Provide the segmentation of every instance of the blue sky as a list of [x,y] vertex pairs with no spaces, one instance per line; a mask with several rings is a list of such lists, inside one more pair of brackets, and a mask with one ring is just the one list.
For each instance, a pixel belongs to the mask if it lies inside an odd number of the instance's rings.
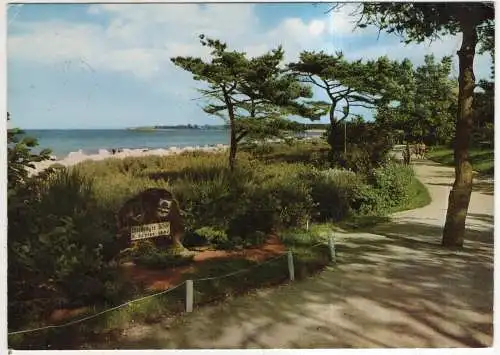
[[[460,45],[460,38],[450,36],[429,44],[404,46],[396,36],[383,34],[377,39],[377,29],[353,30],[348,6],[337,13],[324,14],[328,5],[278,4],[36,4],[10,7],[8,11],[7,78],[8,109],[12,116],[12,124],[24,128],[120,128],[133,126],[183,124],[221,124],[222,120],[206,114],[201,110],[195,83],[190,75],[172,64],[169,58],[179,55],[206,56],[204,48],[199,45],[197,35],[203,33],[226,41],[231,48],[245,51],[250,55],[258,55],[281,44],[285,49],[287,61],[294,61],[302,50],[324,50],[331,53],[341,49],[349,59],[372,58],[387,55],[392,59],[410,58],[416,66],[421,64],[425,55],[433,53],[438,58],[455,54]],[[489,78],[490,60],[488,55],[477,57],[475,70],[478,78]],[[458,65],[455,59],[454,71],[457,75]],[[370,112],[362,111],[363,115],[370,116]]]

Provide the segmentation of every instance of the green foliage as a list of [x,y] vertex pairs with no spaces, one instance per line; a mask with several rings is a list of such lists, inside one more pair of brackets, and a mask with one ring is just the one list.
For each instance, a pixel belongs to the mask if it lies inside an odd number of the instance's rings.
[[[24,183],[28,177],[28,168],[33,168],[35,167],[34,163],[49,159],[51,152],[49,149],[44,149],[38,154],[33,153],[32,149],[38,146],[37,140],[31,137],[24,136],[24,131],[17,128],[7,130],[7,151],[8,171],[7,175],[8,181],[8,189],[11,191]],[[10,113],[7,113],[7,120],[10,121]]]
[[494,3],[441,3],[364,3],[362,9],[358,23],[360,28],[369,25],[374,25],[384,32],[395,33],[401,36],[406,36],[405,42],[422,42],[428,39],[435,39],[447,34],[454,35],[461,32],[465,23],[469,24],[475,27],[481,25],[485,27],[480,30],[480,38],[485,50],[491,50],[492,38],[494,34]]
[[[470,156],[470,160],[472,164],[474,170],[482,174],[493,176],[494,174],[494,150],[490,148],[486,148],[481,149],[477,148],[472,148],[469,152]],[[454,153],[452,149],[445,147],[436,147],[427,154],[428,158],[432,160],[448,166],[455,166],[454,157]]]
[[301,127],[290,123],[284,118],[290,115],[301,115],[318,120],[322,113],[322,109],[313,103],[309,103],[303,100],[313,97],[311,88],[300,83],[293,75],[287,74],[279,67],[284,57],[284,52],[281,46],[263,55],[248,59],[245,53],[236,51],[228,51],[226,43],[200,35],[201,44],[211,49],[211,62],[205,62],[201,58],[185,57],[176,57],[171,59],[174,64],[192,73],[194,80],[202,81],[209,85],[207,89],[198,89],[209,103],[203,108],[206,113],[217,116],[228,121],[230,130],[230,147],[229,166],[233,171],[238,144],[245,138],[260,138],[281,136],[282,130],[295,130]]
[[483,80],[479,82],[480,91],[474,93],[474,99],[473,103],[474,113],[474,124],[472,141],[474,145],[488,144],[491,149],[494,144],[494,114],[495,88],[494,81],[489,81]]
[[[379,166],[387,161],[388,154],[392,146],[393,141],[392,134],[381,125],[357,120],[349,123],[345,128],[337,126],[330,129],[327,132],[330,145],[333,149],[330,155],[330,159],[334,165],[365,175],[369,173],[372,169]],[[344,152],[344,134],[346,135],[345,140],[347,145]]]
[[211,245],[217,249],[230,249],[236,245],[230,241],[227,234],[225,230],[218,230],[212,227],[203,227],[196,230],[195,233],[202,238],[208,241]]
[[361,183],[359,177],[354,173],[343,170],[335,169],[330,169],[326,170],[313,170],[305,174],[304,178],[308,180],[311,187],[311,196],[315,207],[313,210],[314,219],[320,221],[338,221],[344,218],[351,212],[352,206],[355,202],[355,198],[354,194],[356,186]]
[[297,141],[290,145],[279,143],[271,143],[251,145],[246,146],[242,150],[249,152],[254,157],[261,161],[266,162],[270,164],[275,163],[300,163],[312,165],[318,168],[325,168],[329,166],[328,155],[330,150],[328,144],[322,139],[313,139],[315,140]]
[[166,269],[174,267],[186,265],[192,262],[193,255],[188,256],[177,253],[172,249],[164,250],[157,248],[150,240],[143,241],[137,242],[135,246],[130,250],[128,254],[136,265],[154,269]]
[[397,207],[408,203],[409,194],[409,190],[414,178],[414,170],[409,166],[405,166],[395,163],[389,163],[382,167],[374,169],[370,177],[371,182],[380,197],[378,207],[383,210],[390,211]]
[[[359,107],[372,108],[388,105],[391,100],[396,100],[402,93],[401,81],[405,79],[403,74],[407,65],[406,60],[402,63],[391,61],[386,57],[381,57],[376,60],[369,60],[365,62],[361,60],[348,61],[341,52],[331,55],[324,52],[311,52],[305,51],[300,54],[300,61],[296,63],[290,63],[288,66],[291,71],[300,77],[302,81],[316,86],[325,91],[330,99],[329,108],[329,117],[331,126],[335,127],[352,115],[350,111],[352,107]],[[343,115],[338,120],[335,116],[338,112]],[[339,111],[338,107],[340,104],[344,105]]]
[[424,141],[427,145],[444,144],[450,142],[455,132],[455,127],[457,92],[456,82],[450,79],[451,69],[451,57],[443,57],[441,62],[436,63],[434,56],[429,55],[425,57],[425,64],[414,70],[409,66],[404,95],[398,107],[388,107],[379,109],[376,119],[379,124],[390,130],[401,130],[405,132],[405,140],[416,142]]
[[38,309],[69,306],[77,306],[91,302],[109,302],[106,289],[113,278],[112,268],[107,263],[119,250],[115,248],[114,233],[114,221],[111,214],[106,211],[100,210],[93,196],[92,181],[81,177],[77,171],[58,170],[27,181],[23,186],[17,189],[15,194],[10,196],[8,206],[9,298],[16,302],[9,302],[9,318],[22,320]]

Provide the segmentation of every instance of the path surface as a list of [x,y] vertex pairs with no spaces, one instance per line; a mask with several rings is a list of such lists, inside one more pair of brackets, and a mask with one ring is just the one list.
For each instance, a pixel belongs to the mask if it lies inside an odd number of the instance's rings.
[[222,304],[206,307],[172,321],[151,325],[137,326],[128,331],[121,346],[127,348],[320,348],[427,347],[475,347],[492,346],[493,336],[493,188],[491,183],[476,182],[469,211],[465,247],[460,251],[451,251],[441,248],[439,244],[446,211],[448,194],[453,178],[453,169],[426,161],[415,165],[416,173],[429,189],[433,202],[424,208],[395,214],[391,223],[376,227],[371,233],[337,234],[338,264],[317,276],[285,286],[230,300]]

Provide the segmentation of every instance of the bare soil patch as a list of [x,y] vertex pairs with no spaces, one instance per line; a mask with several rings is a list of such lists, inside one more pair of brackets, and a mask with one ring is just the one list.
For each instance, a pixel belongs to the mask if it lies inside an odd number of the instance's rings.
[[[244,259],[256,262],[261,262],[284,253],[286,249],[284,245],[276,235],[270,235],[266,242],[259,246],[238,250],[228,250],[198,249],[190,265],[183,266],[158,270],[149,269],[138,266],[131,262],[123,263],[122,269],[126,276],[136,284],[143,289],[150,292],[159,292],[170,288],[182,282],[184,274],[190,273],[198,268],[203,267],[203,263],[217,259]],[[60,322],[75,317],[89,310],[85,307],[81,307],[74,309],[57,309],[53,311],[49,318],[50,322]]]

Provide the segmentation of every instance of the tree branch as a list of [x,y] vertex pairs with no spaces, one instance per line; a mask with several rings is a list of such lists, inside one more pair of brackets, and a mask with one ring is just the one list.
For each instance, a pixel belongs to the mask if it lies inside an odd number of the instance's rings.
[[361,107],[369,109],[373,109],[376,108],[376,104],[371,104],[371,106],[364,105],[359,103],[355,104],[351,104],[352,107]]
[[308,75],[309,78],[313,84],[317,85],[317,86],[326,90],[328,90],[328,84],[326,87],[322,85],[319,84],[313,77],[313,75],[309,74],[311,75]]
[[239,142],[249,133],[248,130],[246,130],[242,131],[236,138],[236,141]]

